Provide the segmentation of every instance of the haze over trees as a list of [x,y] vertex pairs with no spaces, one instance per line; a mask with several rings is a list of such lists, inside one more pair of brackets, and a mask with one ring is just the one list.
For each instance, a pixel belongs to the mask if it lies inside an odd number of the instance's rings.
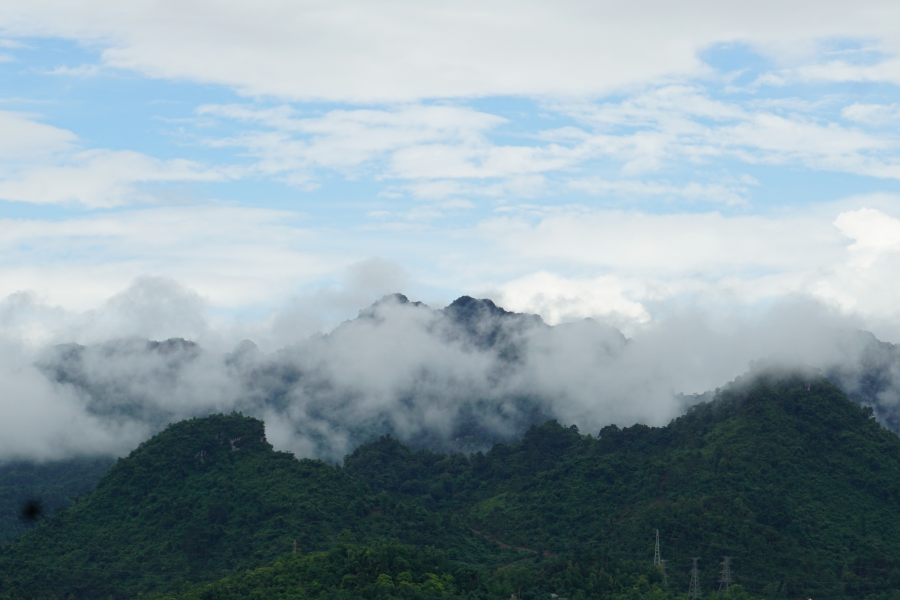
[[47,349],[36,362],[41,385],[56,395],[37,426],[22,428],[21,443],[0,444],[0,457],[45,459],[97,453],[124,454],[171,422],[235,410],[267,421],[268,438],[276,448],[335,463],[361,444],[387,434],[413,447],[454,452],[487,451],[496,442],[513,443],[531,426],[552,418],[594,433],[609,424],[663,426],[717,387],[745,372],[749,363],[817,367],[856,401],[873,407],[880,422],[900,432],[900,350],[806,305],[777,307],[762,317],[731,323],[728,335],[713,330],[694,317],[673,318],[628,339],[617,329],[589,320],[549,327],[537,316],[506,311],[489,300],[464,297],[437,311],[400,295],[390,295],[330,332],[266,353],[248,340],[223,353],[186,340],[115,339],[91,345],[66,344]]

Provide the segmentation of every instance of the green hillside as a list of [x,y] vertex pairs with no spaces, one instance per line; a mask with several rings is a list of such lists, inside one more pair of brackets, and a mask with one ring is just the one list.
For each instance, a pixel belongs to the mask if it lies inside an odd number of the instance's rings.
[[[307,555],[285,556],[266,566],[234,574],[215,582],[198,584],[178,593],[154,596],[153,600],[302,600],[320,598],[357,599],[455,599],[460,598],[507,599],[515,594],[523,600],[551,598],[550,594],[574,590],[573,600],[597,596],[614,600],[675,600],[677,593],[665,586],[660,571],[647,563],[642,566],[632,564],[629,572],[623,572],[620,565],[587,564],[569,559],[546,560],[539,566],[518,562],[492,571],[449,560],[447,554],[430,547],[414,547],[391,542],[375,543],[367,547],[341,543],[328,551]],[[753,600],[738,586],[733,586],[726,600]]]
[[453,567],[446,554],[431,547],[422,548],[391,543],[375,543],[368,548],[342,542],[327,552],[285,556],[271,564],[251,571],[239,573],[210,584],[200,584],[184,592],[165,596],[165,600],[242,600],[246,598],[261,598],[275,600],[317,597],[329,590],[338,590],[339,594],[349,598],[370,597],[457,598],[459,589],[451,572]]
[[[387,436],[348,455],[342,468],[273,451],[265,440],[262,422],[236,415],[220,415],[175,424],[117,463],[89,496],[0,552],[0,598],[130,598],[142,592],[160,592],[184,599],[431,596],[507,599],[514,588],[526,600],[552,593],[571,598],[674,597],[687,591],[691,557],[699,557],[701,592],[714,593],[723,556],[731,556],[734,581],[752,596],[770,598],[891,598],[900,585],[900,440],[823,378],[795,375],[741,380],[663,428],[606,426],[597,438],[551,422],[531,429],[521,442],[469,456],[410,450]],[[660,530],[662,558],[667,560],[668,588],[652,562],[655,529]],[[296,538],[301,553],[286,558]],[[227,579],[194,587],[190,583],[221,578]]]
[[[808,597],[857,596],[900,588],[900,438],[878,426],[869,412],[848,401],[840,391],[823,380],[808,381],[794,378],[778,382],[759,379],[720,394],[717,402],[699,405],[665,428],[604,428],[599,440],[575,435],[550,424],[532,431],[509,457],[498,457],[501,468],[530,464],[496,486],[495,492],[466,511],[469,522],[506,542],[561,553],[586,553],[630,557],[651,556],[655,528],[662,536],[662,557],[669,560],[670,580],[680,589],[687,590],[691,556],[701,557],[702,587],[715,587],[722,555],[733,556],[735,578],[747,588],[768,596]],[[531,452],[531,460],[517,457],[546,445],[570,443],[562,461],[538,463],[545,452]]]
[[69,507],[73,504],[72,498],[91,491],[97,482],[110,467],[114,459],[103,457],[88,457],[38,463],[27,461],[13,461],[0,464],[0,546],[10,543],[18,536],[34,527],[39,519],[30,522],[22,518],[23,507],[34,500],[40,508],[42,515],[47,516]]
[[128,598],[147,591],[173,589],[186,582],[211,579],[233,570],[248,568],[285,553],[296,542],[301,549],[316,550],[332,547],[341,534],[364,541],[387,537],[400,539],[408,543],[452,546],[454,553],[469,553],[475,559],[496,552],[494,546],[449,521],[449,515],[437,515],[412,504],[408,507],[390,502],[386,495],[368,495],[345,470],[317,461],[296,459],[289,453],[275,452],[265,440],[263,422],[237,415],[218,415],[176,423],[133,451],[128,458],[119,460],[99,483],[95,491],[67,510],[0,551],[0,597],[27,598],[53,598],[66,595],[72,598]]

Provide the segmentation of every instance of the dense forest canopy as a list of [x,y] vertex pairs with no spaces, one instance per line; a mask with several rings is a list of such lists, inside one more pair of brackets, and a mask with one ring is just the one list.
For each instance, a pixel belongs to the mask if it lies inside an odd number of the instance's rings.
[[[699,557],[701,591],[717,589],[723,556],[731,556],[736,592],[770,598],[882,597],[900,586],[900,439],[821,376],[793,374],[747,376],[664,427],[604,427],[596,436],[550,421],[530,429],[521,441],[470,455],[411,449],[388,435],[360,447],[337,466],[272,450],[260,421],[234,413],[176,423],[118,461],[90,494],[0,551],[0,598],[129,598],[148,593],[228,599],[228,589],[270,590],[260,597],[322,597],[438,594],[477,598],[509,597],[511,577],[520,577],[522,598],[540,593],[603,598],[625,593],[638,596],[683,594],[689,587],[691,557]],[[375,574],[362,557],[386,552],[403,560]],[[666,565],[666,583],[652,563],[656,529]],[[407,558],[430,552],[441,567],[425,567]]]
[[26,531],[37,525],[39,520],[71,506],[75,498],[92,490],[96,484],[116,460],[109,457],[80,457],[70,459],[40,463],[19,460],[0,464],[0,545],[9,543]]

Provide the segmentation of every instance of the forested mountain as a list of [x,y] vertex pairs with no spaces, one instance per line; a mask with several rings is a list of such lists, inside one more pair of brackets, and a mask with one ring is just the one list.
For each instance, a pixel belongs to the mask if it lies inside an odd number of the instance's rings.
[[[722,556],[732,556],[734,580],[753,596],[771,598],[888,597],[900,584],[900,440],[823,377],[795,374],[749,376],[720,391],[714,401],[699,404],[664,428],[607,426],[594,437],[552,421],[531,429],[521,441],[469,456],[410,449],[389,436],[355,449],[341,467],[273,451],[265,439],[262,423],[233,413],[174,424],[117,463],[89,496],[0,551],[0,598],[128,598],[155,591],[182,598],[445,596],[500,598],[520,590],[523,599],[556,593],[573,597],[663,597],[686,592],[692,556],[700,557],[702,591],[716,589]],[[669,587],[651,564],[655,529],[660,531]],[[217,578],[232,572],[223,582],[190,587],[189,583]],[[290,557],[295,539],[301,552]],[[428,555],[436,565],[420,563]]]
[[265,439],[263,422],[235,414],[188,420],[171,426],[116,463],[97,485],[97,489],[71,508],[21,538],[0,553],[0,591],[13,597],[51,597],[69,593],[75,598],[128,598],[147,591],[177,587],[183,582],[207,579],[279,556],[297,544],[305,550],[330,548],[344,532],[363,541],[395,537],[408,543],[437,545],[478,560],[495,552],[494,547],[443,516],[414,505],[398,505],[386,494],[370,494],[345,470],[316,460],[298,460],[288,453],[274,451]]

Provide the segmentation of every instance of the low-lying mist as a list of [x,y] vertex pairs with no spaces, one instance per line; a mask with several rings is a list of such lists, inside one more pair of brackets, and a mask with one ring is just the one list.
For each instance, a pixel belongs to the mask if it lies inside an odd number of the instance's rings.
[[412,446],[468,451],[488,448],[495,441],[513,441],[530,425],[551,418],[595,434],[605,425],[665,424],[710,391],[760,364],[817,367],[858,401],[875,407],[878,419],[897,432],[900,421],[900,352],[858,329],[858,324],[807,301],[786,302],[756,314],[714,319],[695,310],[675,311],[625,337],[617,330],[591,319],[549,327],[538,316],[509,313],[488,301],[463,297],[440,311],[397,295],[387,297],[325,335],[316,335],[267,353],[248,340],[226,353],[178,337],[158,342],[130,336],[89,344],[53,344],[34,354],[10,336],[0,341],[0,389],[4,418],[0,420],[0,459],[19,458],[49,459],[80,454],[123,454],[171,422],[215,412],[238,411],[265,419],[269,440],[279,449],[336,462],[357,445],[387,432]]

